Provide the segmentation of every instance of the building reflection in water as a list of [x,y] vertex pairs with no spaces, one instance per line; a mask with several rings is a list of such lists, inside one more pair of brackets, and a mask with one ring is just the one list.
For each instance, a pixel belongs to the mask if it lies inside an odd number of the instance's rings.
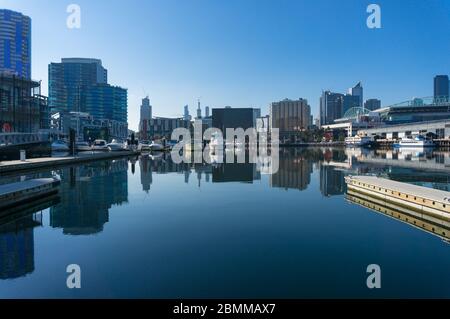
[[313,171],[313,160],[308,157],[313,156],[304,149],[292,148],[285,148],[280,150],[279,161],[279,170],[274,174],[270,174],[270,186],[277,188],[291,189],[306,190],[311,181],[311,175]]
[[377,213],[379,213],[424,231],[438,237],[447,242],[450,242],[450,221],[438,215],[429,215],[421,211],[417,211],[412,208],[408,208],[408,204],[398,204],[392,203],[364,194],[349,189],[345,197],[350,203],[357,204]]
[[109,219],[109,209],[114,205],[121,205],[128,201],[128,181],[127,177],[128,161],[127,159],[101,162],[95,162],[81,166],[66,168],[61,169],[61,182],[60,191],[61,203],[55,206],[50,209],[50,226],[57,228],[63,228],[64,234],[77,235],[85,235],[98,233],[102,231],[104,225]]
[[158,174],[162,174],[175,173],[184,174],[185,178],[185,183],[188,183],[191,172],[190,164],[181,163],[183,164],[177,164],[172,161],[169,154],[159,153],[161,154],[153,155],[146,154],[139,157],[139,164],[142,190],[148,193],[150,189],[153,182],[153,173]]
[[222,164],[217,164],[212,167],[212,183],[236,182],[251,183],[255,180],[261,180],[261,174],[257,169],[256,164],[250,163],[220,163]]
[[34,271],[34,228],[42,225],[42,213],[37,213],[35,214],[31,214],[11,222],[9,222],[0,226],[0,279],[12,279],[24,276]]
[[331,166],[326,165],[323,162],[320,166],[320,190],[323,195],[328,197],[329,196],[341,195],[345,193],[345,178],[344,180],[345,175],[343,171]]

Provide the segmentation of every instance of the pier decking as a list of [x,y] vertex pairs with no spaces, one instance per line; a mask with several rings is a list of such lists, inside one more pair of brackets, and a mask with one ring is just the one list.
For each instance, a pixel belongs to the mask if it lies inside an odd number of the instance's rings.
[[138,154],[138,152],[132,151],[124,151],[120,152],[89,153],[80,155],[63,157],[48,157],[29,159],[25,161],[16,160],[14,161],[8,161],[0,162],[0,174],[3,173],[17,171],[34,169],[39,168],[51,167],[70,164],[86,162],[100,160],[111,159],[121,157],[136,155]]
[[446,220],[450,220],[450,192],[443,191],[415,185],[385,179],[371,176],[348,176],[345,178],[348,189],[360,193],[405,207],[422,213],[441,218]]
[[351,190],[347,190],[346,199],[351,203],[360,205],[375,212],[404,223],[438,237],[447,242],[450,242],[450,220],[443,219],[412,210],[402,206],[387,202],[383,200],[375,198]]
[[59,179],[49,178],[42,178],[40,179],[36,179],[0,185],[0,203],[1,215],[9,208],[31,201],[39,199],[45,196],[49,196],[58,192],[58,187],[60,183]]

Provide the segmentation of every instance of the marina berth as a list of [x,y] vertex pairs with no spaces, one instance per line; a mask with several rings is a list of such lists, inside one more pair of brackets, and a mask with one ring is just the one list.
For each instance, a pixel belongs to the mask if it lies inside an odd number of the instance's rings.
[[0,214],[3,214],[4,210],[23,203],[23,202],[27,202],[40,199],[45,196],[49,196],[58,192],[58,187],[60,184],[60,180],[55,178],[43,178],[39,179],[35,179],[7,184],[0,185]]
[[345,181],[349,190],[353,191],[389,202],[404,206],[420,212],[448,220],[450,220],[450,193],[440,190],[394,181],[373,176],[346,176]]
[[386,202],[386,201],[369,196],[350,190],[348,190],[346,196],[347,201],[353,204],[356,204],[388,217],[399,221],[421,230],[438,237],[446,242],[450,242],[450,220],[436,217],[413,210],[401,205]]

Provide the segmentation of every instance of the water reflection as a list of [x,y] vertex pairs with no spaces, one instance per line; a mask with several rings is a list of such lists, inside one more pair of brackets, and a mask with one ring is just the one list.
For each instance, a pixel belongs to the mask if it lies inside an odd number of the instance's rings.
[[33,272],[35,267],[34,256],[34,228],[42,225],[42,214],[32,214],[4,224],[0,226],[0,279],[11,279],[21,277]]
[[64,168],[59,171],[61,178],[60,194],[61,202],[50,209],[50,226],[57,228],[62,228],[64,234],[77,235],[83,235],[94,234],[102,231],[104,224],[108,222],[109,218],[109,209],[114,205],[122,205],[128,201],[128,181],[127,176],[128,164],[127,160],[119,160],[115,161],[95,162],[87,165]]
[[279,165],[279,169],[277,173],[270,175],[270,186],[277,188],[291,189],[306,190],[311,181],[311,175],[313,171],[313,162],[310,156],[314,155],[307,152],[307,149],[289,148],[280,149]]
[[[218,163],[174,164],[169,154],[147,155],[110,161],[93,162],[88,164],[34,172],[26,172],[18,176],[1,177],[0,183],[56,175],[62,177],[58,201],[49,200],[20,209],[21,218],[14,213],[14,218],[0,220],[0,279],[18,278],[34,271],[34,253],[35,227],[42,225],[42,214],[34,214],[48,208],[49,225],[66,235],[76,235],[109,234],[105,227],[109,220],[112,208],[131,214],[136,210],[148,209],[142,201],[139,205],[129,199],[129,191],[136,198],[142,192],[162,196],[181,184],[191,198],[183,196],[183,205],[194,205],[194,201],[205,200],[193,197],[199,192],[192,192],[186,185],[207,189],[209,196],[217,196],[227,202],[223,192],[238,190],[233,198],[253,187],[259,187],[257,193],[249,191],[249,206],[263,202],[264,206],[259,207],[258,218],[273,220],[273,214],[282,204],[286,211],[298,209],[298,202],[307,202],[311,211],[317,207],[324,213],[328,207],[323,202],[337,204],[336,208],[348,212],[345,199],[362,206],[361,211],[368,209],[383,213],[445,239],[449,238],[450,228],[448,223],[427,220],[396,207],[387,207],[370,199],[346,193],[345,176],[351,174],[368,174],[449,191],[450,179],[450,152],[435,150],[431,151],[377,150],[334,148],[285,148],[280,150],[279,171],[272,175],[261,174],[256,164]],[[172,221],[185,218],[176,213],[166,214],[146,215],[147,210],[142,215],[149,219],[150,224],[154,222],[173,227]],[[173,209],[171,201],[152,201],[154,211]],[[311,199],[311,191],[319,192],[328,198]],[[286,215],[280,221],[295,220],[299,214]],[[278,229],[289,232],[289,227],[276,220]],[[254,220],[243,211],[241,216],[254,226]],[[313,229],[322,227],[314,224],[317,220],[304,220]],[[272,197],[286,199],[286,202],[264,201]],[[141,240],[147,233],[132,233]],[[215,214],[207,213],[202,218],[212,218]],[[203,220],[195,216],[191,216],[201,225]],[[259,245],[257,232],[251,234]],[[157,246],[149,246],[154,248],[149,254],[155,253]],[[165,177],[171,184],[161,182]],[[290,236],[303,233],[295,231]],[[166,220],[166,216],[178,218]],[[353,220],[347,220],[350,228]],[[189,219],[184,219],[183,223],[189,223]],[[216,223],[209,221],[212,228]],[[339,234],[340,229],[332,230]],[[287,190],[280,192],[274,189]],[[186,235],[185,240],[192,238]]]
[[434,215],[424,214],[423,212],[414,210],[404,205],[398,205],[381,200],[375,197],[366,195],[355,191],[347,190],[346,199],[351,203],[360,205],[370,210],[384,215],[414,227],[438,237],[446,242],[450,242],[450,221],[438,215]]

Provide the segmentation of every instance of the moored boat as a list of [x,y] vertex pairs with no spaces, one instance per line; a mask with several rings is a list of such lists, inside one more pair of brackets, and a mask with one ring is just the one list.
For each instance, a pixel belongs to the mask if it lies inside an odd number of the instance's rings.
[[150,142],[146,140],[141,140],[143,141],[139,141],[138,147],[138,151],[143,152],[147,151],[147,152],[151,150],[150,147]]
[[109,151],[109,149],[105,140],[97,139],[99,140],[95,140],[92,146],[92,150],[95,151]]
[[407,147],[417,148],[434,147],[435,145],[433,141],[425,139],[423,136],[418,135],[413,138],[402,138],[398,143],[394,143],[394,145],[393,146],[398,148]]
[[126,150],[126,147],[124,143],[119,141],[115,139],[113,139],[111,143],[107,144],[107,148],[108,147],[110,151],[122,151]]
[[88,142],[77,142],[75,145],[76,150],[80,152],[85,151],[91,151],[92,149]]
[[69,150],[69,146],[65,141],[61,140],[56,140],[51,144],[51,148],[53,152],[68,152]]
[[368,146],[372,144],[372,140],[371,137],[365,136],[360,137],[362,136],[355,135],[357,136],[350,136],[345,139],[345,142],[346,146],[355,146],[357,147]]

